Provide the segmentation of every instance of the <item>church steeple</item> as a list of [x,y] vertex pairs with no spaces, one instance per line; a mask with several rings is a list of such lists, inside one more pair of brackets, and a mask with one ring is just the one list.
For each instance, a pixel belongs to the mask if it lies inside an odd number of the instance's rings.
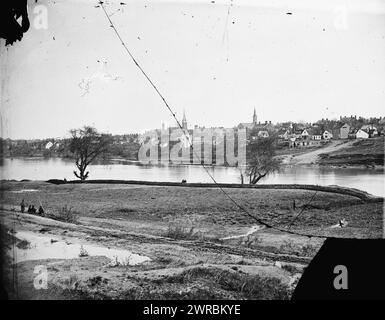
[[185,130],[187,130],[187,122],[185,112],[185,111],[184,109],[183,113],[182,128]]
[[255,107],[254,106],[253,120],[253,124],[256,125],[257,123],[257,116]]

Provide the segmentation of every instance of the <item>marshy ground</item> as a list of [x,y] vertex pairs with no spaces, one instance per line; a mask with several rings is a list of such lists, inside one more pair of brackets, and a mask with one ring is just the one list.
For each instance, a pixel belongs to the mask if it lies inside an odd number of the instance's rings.
[[[71,259],[53,258],[18,262],[16,270],[9,256],[6,271],[10,298],[43,299],[47,298],[68,299],[98,298],[109,299],[223,299],[288,299],[304,269],[323,243],[323,238],[299,236],[269,229],[256,229],[256,221],[241,211],[217,189],[161,186],[90,184],[71,184],[55,185],[43,182],[21,182],[9,181],[1,183],[3,194],[1,216],[3,228],[3,242],[8,253],[12,251],[12,246],[16,245],[19,250],[28,250],[28,242],[16,238],[17,232],[25,232],[51,239],[53,244],[58,241],[87,246],[96,246],[114,249],[122,249],[151,259],[139,264],[110,263],[110,259],[104,256],[81,254]],[[315,235],[340,237],[379,238],[383,236],[383,204],[348,195],[303,190],[245,189],[229,188],[225,190],[252,214],[273,225],[288,228],[294,217],[301,213],[289,230]],[[45,265],[48,271],[48,289],[36,290],[33,285],[35,277],[34,270],[37,265]],[[45,212],[43,217],[20,212],[19,204],[23,198],[26,204],[43,205]],[[17,271],[17,289],[12,283],[12,275]],[[342,228],[334,226],[344,218],[347,224]]]

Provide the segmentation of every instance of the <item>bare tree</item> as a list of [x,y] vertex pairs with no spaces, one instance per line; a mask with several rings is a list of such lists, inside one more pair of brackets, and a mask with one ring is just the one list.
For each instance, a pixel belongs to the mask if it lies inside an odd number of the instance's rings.
[[74,129],[70,131],[71,137],[69,147],[70,151],[74,157],[76,166],[79,172],[73,171],[75,176],[83,181],[87,179],[90,171],[86,171],[88,165],[92,163],[96,158],[106,153],[108,150],[111,143],[111,137],[110,135],[98,133],[96,129],[92,127],[86,126],[80,129]]
[[269,138],[259,138],[251,142],[247,147],[247,164],[245,173],[249,178],[249,184],[256,184],[263,178],[269,174],[278,171],[280,167],[281,161],[275,158],[275,139],[271,137]]

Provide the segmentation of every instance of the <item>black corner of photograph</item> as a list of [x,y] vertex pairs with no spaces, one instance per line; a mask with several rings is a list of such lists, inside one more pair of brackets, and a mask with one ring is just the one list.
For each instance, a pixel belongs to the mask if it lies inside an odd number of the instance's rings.
[[95,305],[94,313],[120,308],[134,319],[255,318],[263,311],[296,315],[307,306],[328,318],[329,302],[342,312],[359,307],[345,307],[345,301],[385,301],[385,223],[384,216],[385,176],[384,170],[385,148],[385,2],[381,0],[327,0],[289,1],[216,0],[98,1],[4,0],[0,6],[0,298],[15,310],[15,304],[33,300],[53,301],[51,308],[68,300]]

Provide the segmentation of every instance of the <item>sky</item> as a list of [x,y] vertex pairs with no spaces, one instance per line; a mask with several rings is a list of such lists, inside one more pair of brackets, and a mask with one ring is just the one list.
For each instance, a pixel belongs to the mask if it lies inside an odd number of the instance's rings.
[[[125,5],[120,5],[120,0],[105,1],[105,7],[126,45],[166,99],[180,121],[185,111],[189,125],[232,127],[241,122],[251,122],[254,107],[260,121],[282,122],[287,121],[315,121],[322,118],[337,118],[341,115],[384,116],[385,90],[385,1],[377,0],[291,0],[260,1],[238,0],[153,1],[124,0]],[[1,133],[3,137],[18,139],[65,137],[70,129],[90,124],[101,131],[116,134],[133,133],[175,124],[162,101],[125,51],[96,0],[29,0],[27,5],[32,26],[21,41],[7,48],[1,43]],[[47,9],[47,29],[41,28],[42,14],[41,5]]]

